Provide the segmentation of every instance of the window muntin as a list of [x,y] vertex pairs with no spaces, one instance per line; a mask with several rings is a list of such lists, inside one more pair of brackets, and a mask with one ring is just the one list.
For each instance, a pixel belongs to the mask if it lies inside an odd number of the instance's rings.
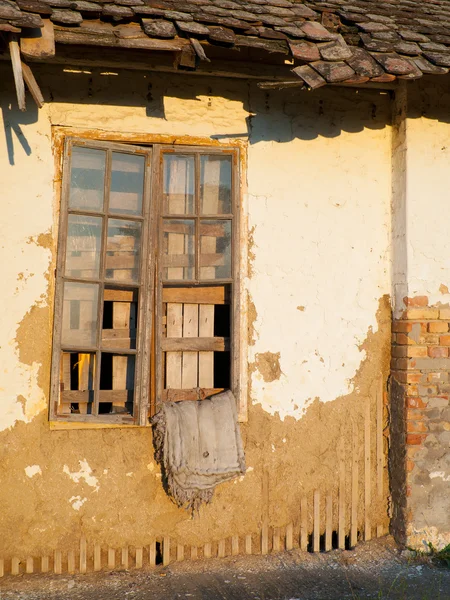
[[[65,189],[62,202],[56,302],[51,418],[89,422],[146,424],[149,404],[156,411],[158,401],[169,399],[166,388],[167,364],[174,360],[180,367],[179,377],[169,391],[176,391],[181,399],[190,398],[194,392],[201,398],[220,387],[231,387],[238,396],[237,356],[238,344],[231,354],[231,339],[237,339],[238,281],[235,241],[237,151],[192,147],[174,148],[155,145],[151,149],[124,145],[71,140],[68,144],[64,173]],[[167,306],[171,312],[175,307],[163,301],[164,294],[181,293],[181,329],[175,339],[167,339]],[[190,346],[183,351],[187,337]],[[154,199],[150,202],[150,188]]]

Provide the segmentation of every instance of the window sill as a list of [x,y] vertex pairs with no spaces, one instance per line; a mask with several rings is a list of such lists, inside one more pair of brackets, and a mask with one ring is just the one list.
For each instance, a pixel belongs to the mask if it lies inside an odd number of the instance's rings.
[[49,427],[51,431],[66,430],[96,429],[116,429],[120,428],[133,429],[145,427],[150,427],[149,423],[145,425],[133,424],[109,423],[92,423],[69,421],[64,421],[49,421]]

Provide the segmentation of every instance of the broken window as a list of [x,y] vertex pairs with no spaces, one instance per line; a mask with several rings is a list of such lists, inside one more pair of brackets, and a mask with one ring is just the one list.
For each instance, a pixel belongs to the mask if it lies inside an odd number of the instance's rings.
[[236,315],[238,310],[237,151],[190,147],[175,148],[158,145],[151,147],[69,140],[66,144],[60,221],[53,351],[51,419],[96,422],[146,424],[149,414],[156,411],[160,402],[200,399],[230,387],[238,397],[238,342]]

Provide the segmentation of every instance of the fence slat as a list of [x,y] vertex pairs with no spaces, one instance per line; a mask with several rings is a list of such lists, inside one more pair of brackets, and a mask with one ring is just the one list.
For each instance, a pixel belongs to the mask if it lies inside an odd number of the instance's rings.
[[245,552],[247,555],[251,555],[252,553],[252,536],[251,534],[247,534],[245,538]]
[[301,519],[300,542],[300,547],[302,551],[307,551],[308,543],[308,526],[307,501],[307,497],[301,497]]
[[54,553],[54,573],[57,574],[61,574],[62,572],[62,552],[58,550],[57,549]]
[[169,564],[170,564],[170,537],[166,535],[163,539],[163,565],[165,566]]
[[329,493],[326,498],[326,518],[325,541],[325,551],[330,551],[332,548],[332,524],[333,512],[332,495],[333,494]]
[[239,554],[239,536],[235,536],[237,535],[231,537],[231,550],[232,556],[235,556]]
[[101,569],[101,548],[100,544],[96,543],[94,546],[94,571],[100,571]]
[[84,537],[80,539],[80,563],[79,569],[80,567],[80,573],[86,573],[87,569],[87,548],[86,537],[85,539]]
[[108,549],[108,567],[109,569],[113,569],[115,568],[116,554],[116,550],[110,547]]
[[26,564],[26,573],[28,574],[32,574],[34,570],[34,561],[33,557],[27,557]]
[[371,538],[371,523],[370,518],[371,496],[371,447],[370,412],[370,403],[367,398],[365,409],[364,438],[364,518],[365,522],[364,531],[364,537],[365,541],[369,541]]
[[142,568],[143,564],[143,548],[141,547],[139,547],[135,549],[135,562],[136,568]]
[[314,493],[314,512],[313,535],[313,552],[320,552],[320,493],[317,489]]
[[293,549],[293,523],[289,523],[286,528],[286,550],[288,550],[288,551]]
[[355,546],[357,542],[358,512],[358,498],[359,494],[358,485],[359,474],[358,437],[358,430],[354,421],[352,424],[352,436],[353,440],[352,449],[352,487],[351,494],[352,492],[351,509],[351,521],[350,544],[351,548]]
[[49,557],[47,556],[42,556],[41,559],[41,573],[47,573],[49,570]]

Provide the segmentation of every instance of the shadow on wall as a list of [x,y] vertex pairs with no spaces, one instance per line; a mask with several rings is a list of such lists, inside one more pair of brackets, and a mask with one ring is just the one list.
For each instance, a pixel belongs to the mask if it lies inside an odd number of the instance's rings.
[[2,114],[2,120],[9,162],[10,166],[15,164],[15,147],[20,146],[28,157],[32,154],[32,149],[22,129],[22,126],[31,124],[37,122],[38,116],[38,108],[31,99],[27,96],[27,112],[20,112],[17,108],[17,101],[16,97],[8,93],[0,96],[0,107]]

